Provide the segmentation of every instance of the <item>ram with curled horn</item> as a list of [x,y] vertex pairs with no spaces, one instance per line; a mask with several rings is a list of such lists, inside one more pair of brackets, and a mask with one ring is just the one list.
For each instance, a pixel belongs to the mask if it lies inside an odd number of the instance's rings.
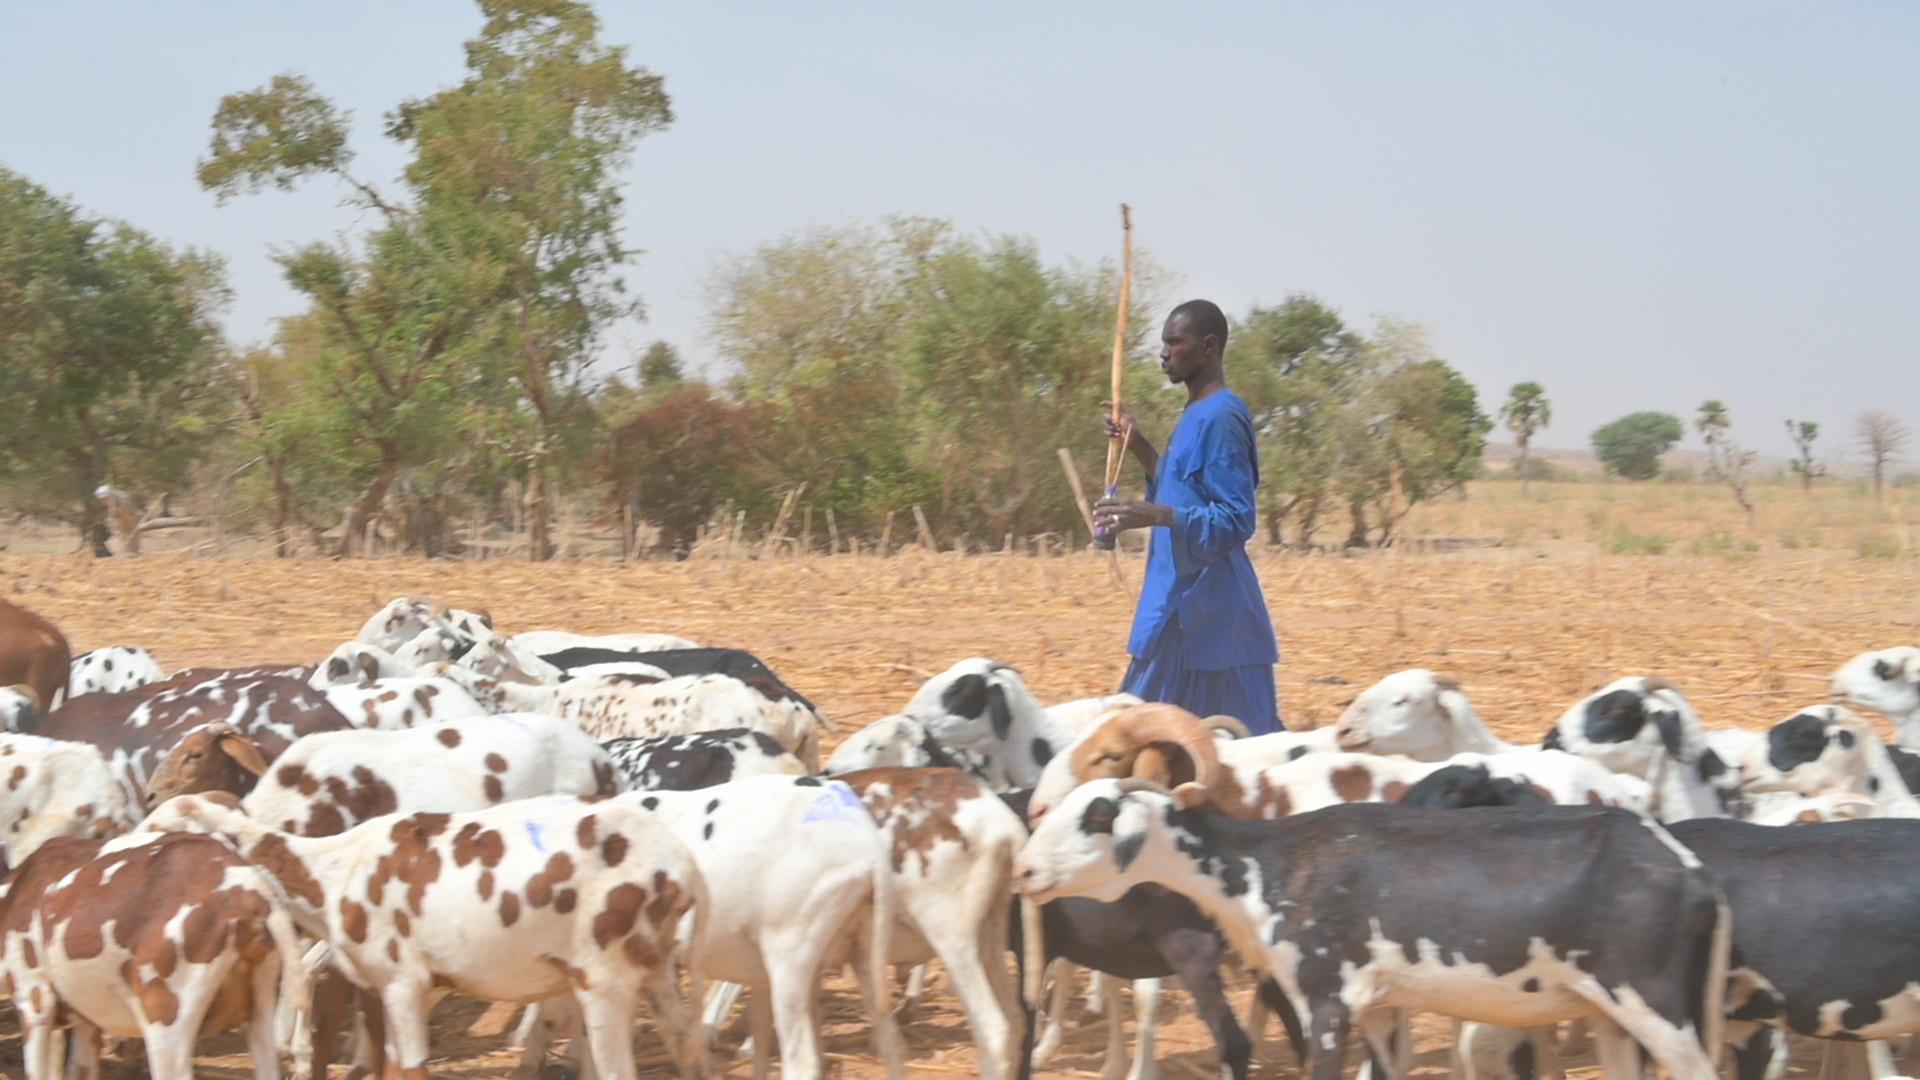
[[1215,788],[1228,778],[1217,751],[1216,733],[1243,738],[1247,728],[1236,719],[1222,715],[1202,719],[1175,705],[1148,703],[1115,709],[1095,724],[1081,740],[1048,766],[1036,788],[1029,819],[1036,821],[1070,788],[1092,780],[1135,778],[1152,781],[1173,792],[1183,806],[1215,801]]

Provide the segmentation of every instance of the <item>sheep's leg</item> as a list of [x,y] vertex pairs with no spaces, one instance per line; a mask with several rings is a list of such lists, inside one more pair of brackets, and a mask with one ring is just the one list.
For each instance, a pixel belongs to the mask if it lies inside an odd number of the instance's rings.
[[1095,972],[1102,994],[1106,999],[1102,1010],[1108,1021],[1107,1040],[1102,1073],[1103,1080],[1122,1080],[1129,1065],[1126,1054],[1125,1030],[1120,1007],[1121,980],[1114,978],[1100,978],[1101,973]]
[[382,989],[380,997],[384,1008],[388,1040],[394,1051],[394,1057],[388,1067],[398,1069],[402,1080],[427,1080],[426,1064],[430,1053],[428,1030],[429,1016],[425,988],[415,980],[391,983]]
[[632,1033],[636,1009],[634,987],[626,985],[614,987],[598,987],[592,992],[579,992],[573,996],[582,1016],[584,1039],[576,1035],[575,1043],[586,1041],[595,1075],[601,1080],[637,1080],[632,1043]]
[[1076,969],[1063,960],[1056,960],[1051,963],[1053,979],[1042,1029],[1032,1054],[1032,1065],[1036,1068],[1044,1066],[1058,1049],[1064,1037],[1065,1014]]
[[1371,1009],[1360,1013],[1358,1025],[1368,1050],[1371,1080],[1399,1080],[1405,1073],[1402,1049],[1406,1042],[1405,1015],[1401,1010]]
[[1313,1047],[1308,1080],[1342,1080],[1346,1041],[1351,1025],[1351,1015],[1346,1005],[1337,999],[1327,998],[1311,1002],[1308,1034]]
[[278,1026],[280,964],[276,962],[256,964],[250,974],[251,1014],[247,1029],[248,1050],[254,1067],[255,1080],[280,1080]]
[[1591,1033],[1604,1080],[1643,1080],[1639,1046],[1624,1030],[1610,1020],[1593,1023]]
[[1161,985],[1159,978],[1137,980],[1133,982],[1136,1030],[1134,1059],[1128,1080],[1152,1080],[1157,1074],[1155,1043],[1157,1011]]

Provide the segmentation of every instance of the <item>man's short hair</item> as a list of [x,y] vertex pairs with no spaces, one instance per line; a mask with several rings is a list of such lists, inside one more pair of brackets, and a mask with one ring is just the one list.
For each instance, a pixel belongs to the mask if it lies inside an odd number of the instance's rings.
[[1212,335],[1217,338],[1223,351],[1227,343],[1229,332],[1228,319],[1217,305],[1205,299],[1194,299],[1182,303],[1173,309],[1169,318],[1186,317],[1201,336]]

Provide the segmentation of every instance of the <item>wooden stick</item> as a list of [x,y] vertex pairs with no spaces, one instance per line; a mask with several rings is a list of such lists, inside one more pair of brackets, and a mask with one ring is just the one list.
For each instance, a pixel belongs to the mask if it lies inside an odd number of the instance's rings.
[[919,542],[924,551],[934,554],[938,553],[937,543],[934,538],[926,518],[919,504],[914,504],[911,509],[915,519]]
[[[1110,421],[1117,430],[1109,440],[1104,478],[1104,495],[1110,499],[1118,495],[1118,484],[1131,431],[1120,427],[1124,408],[1124,366],[1126,347],[1127,322],[1131,299],[1132,244],[1130,207],[1123,203],[1121,209],[1123,232],[1123,256],[1110,375]],[[1111,533],[1095,530],[1094,547],[1117,550],[1116,537]]]
[[1089,504],[1085,496],[1081,480],[1071,454],[1067,448],[1061,447],[1056,450],[1070,484],[1074,500],[1090,533],[1096,533]]
[[[1116,319],[1116,328],[1111,358],[1111,418],[1116,426],[1120,425],[1124,404],[1124,368],[1127,327],[1131,293],[1132,252],[1130,206],[1121,204],[1123,230],[1123,265]],[[1110,439],[1105,480],[1110,495],[1118,484],[1127,436],[1123,433]]]

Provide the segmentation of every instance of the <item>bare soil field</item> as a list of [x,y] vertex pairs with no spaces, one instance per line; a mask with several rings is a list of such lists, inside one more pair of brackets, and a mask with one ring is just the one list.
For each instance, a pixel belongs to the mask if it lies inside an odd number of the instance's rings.
[[[1360,687],[1400,667],[1429,667],[1459,677],[1489,725],[1506,737],[1532,741],[1577,697],[1621,674],[1660,673],[1684,687],[1710,725],[1765,726],[1824,696],[1827,674],[1861,649],[1920,642],[1920,562],[1910,557],[1900,514],[1850,501],[1764,504],[1761,525],[1747,531],[1709,489],[1602,498],[1549,489],[1526,505],[1513,494],[1423,509],[1413,535],[1492,537],[1501,543],[1454,552],[1384,551],[1356,557],[1255,553],[1285,655],[1279,674],[1285,720],[1293,727],[1329,724]],[[681,563],[333,561],[150,554],[136,559],[0,553],[0,594],[49,616],[79,650],[118,642],[148,646],[166,666],[317,661],[390,597],[405,594],[491,611],[502,630],[663,631],[756,652],[849,732],[898,708],[922,680],[962,657],[988,655],[1016,665],[1044,701],[1113,690],[1125,665],[1124,645],[1141,568],[1139,556],[968,556],[912,550],[898,557],[708,558]],[[913,1077],[974,1076],[972,1045],[954,999],[938,990],[907,1028]],[[436,1022],[435,1074],[503,1078],[512,1065],[499,1043],[463,1034],[478,1007],[450,1001]],[[1214,1076],[1211,1043],[1177,988],[1164,995],[1160,1058],[1167,1077]],[[825,1011],[838,1076],[877,1077],[850,987],[836,980]],[[1041,1077],[1098,1075],[1105,1027],[1082,1023]],[[203,1076],[250,1076],[235,1042],[209,1043]],[[1445,1071],[1444,1023],[1424,1020],[1420,1073]],[[1664,554],[1615,554],[1620,530],[1669,538]],[[18,1046],[10,1020],[0,1020],[0,1070],[18,1075]],[[1294,1074],[1290,1054],[1270,1040],[1270,1073]],[[1802,1048],[1794,1071],[1809,1074],[1819,1059]],[[1892,551],[1856,539],[1887,536]]]

